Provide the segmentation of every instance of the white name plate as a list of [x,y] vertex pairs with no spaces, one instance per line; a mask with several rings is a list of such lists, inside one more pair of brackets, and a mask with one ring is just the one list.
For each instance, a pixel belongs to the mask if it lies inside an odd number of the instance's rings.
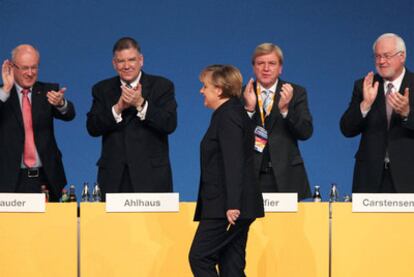
[[0,193],[0,212],[13,212],[36,213],[40,213],[45,212],[45,194],[41,193]]
[[179,193],[106,193],[106,212],[179,212]]
[[298,208],[298,197],[297,193],[263,193],[264,208],[265,212],[297,212]]
[[382,213],[380,212],[397,213],[405,213],[414,212],[414,193],[354,193],[352,196],[352,212],[374,212]]

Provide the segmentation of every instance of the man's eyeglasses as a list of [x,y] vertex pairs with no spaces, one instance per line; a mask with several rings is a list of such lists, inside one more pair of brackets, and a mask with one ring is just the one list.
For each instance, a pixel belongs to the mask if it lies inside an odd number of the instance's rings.
[[33,72],[37,72],[39,68],[38,66],[30,66],[32,67],[26,66],[18,66],[17,64],[13,63],[12,63],[15,68],[24,72],[28,72],[30,70]]
[[402,52],[403,51],[399,51],[393,54],[387,53],[386,53],[382,55],[376,54],[374,56],[375,60],[378,61],[382,59],[384,59],[388,61],[392,59],[394,57]]

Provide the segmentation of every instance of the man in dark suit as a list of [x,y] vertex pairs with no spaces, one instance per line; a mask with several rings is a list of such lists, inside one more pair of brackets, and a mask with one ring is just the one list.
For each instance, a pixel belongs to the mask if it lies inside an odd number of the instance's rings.
[[373,49],[377,74],[370,72],[362,79],[355,82],[352,99],[348,108],[343,115],[340,122],[341,131],[347,137],[353,137],[361,134],[361,138],[359,148],[355,156],[356,161],[354,170],[353,185],[353,192],[389,193],[396,192],[401,193],[414,192],[414,186],[412,182],[414,178],[414,116],[412,112],[414,100],[412,93],[414,89],[414,74],[405,68],[406,52],[405,44],[402,38],[395,34],[389,33],[380,36],[373,45]]
[[279,46],[269,43],[264,43],[256,47],[252,58],[253,70],[257,80],[251,79],[246,86],[244,93],[245,108],[257,127],[255,131],[256,139],[256,150],[255,161],[256,171],[259,176],[260,184],[263,192],[297,192],[299,200],[310,197],[310,189],[303,161],[298,146],[298,140],[306,140],[313,134],[312,118],[308,106],[306,89],[278,78],[282,72],[283,54]]
[[57,84],[38,82],[38,71],[40,56],[37,50],[32,45],[21,45],[12,50],[12,59],[4,61],[2,67],[2,73],[3,85],[0,90],[0,192],[10,192],[35,193],[41,191],[41,186],[45,185],[49,193],[49,201],[58,201],[61,190],[67,183],[62,162],[62,156],[55,141],[53,118],[69,121],[75,117],[75,111],[72,103],[64,99],[65,88],[60,89]]
[[98,181],[104,194],[120,192],[172,192],[172,176],[169,155],[168,135],[176,129],[177,123],[176,103],[173,83],[165,78],[146,74],[141,70],[144,59],[138,44],[134,39],[126,37],[117,41],[113,48],[113,65],[119,76],[104,80],[94,85],[92,90],[93,102],[91,109],[87,116],[87,128],[90,135],[95,137],[102,136],[102,147],[101,156],[98,162]]

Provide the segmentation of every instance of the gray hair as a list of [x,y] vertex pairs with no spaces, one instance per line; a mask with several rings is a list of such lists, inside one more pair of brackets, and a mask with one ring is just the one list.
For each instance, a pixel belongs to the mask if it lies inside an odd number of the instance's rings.
[[38,57],[39,62],[40,60],[40,54],[38,50],[33,46],[28,44],[21,44],[13,49],[11,53],[11,57],[13,62],[15,61],[15,58],[19,51],[20,52],[28,52],[32,51],[36,53]]
[[373,51],[375,55],[375,48],[378,42],[383,39],[386,38],[394,38],[396,43],[396,50],[402,52],[404,52],[406,55],[406,48],[404,40],[401,37],[394,33],[385,33],[383,34],[377,38],[373,45]]

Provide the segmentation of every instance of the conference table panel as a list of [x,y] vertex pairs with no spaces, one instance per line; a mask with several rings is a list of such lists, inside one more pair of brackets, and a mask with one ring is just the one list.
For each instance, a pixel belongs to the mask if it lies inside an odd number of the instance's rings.
[[[105,213],[105,203],[81,203],[81,232],[80,236],[81,244],[81,276],[94,277],[141,276],[178,276],[183,277],[192,276],[188,261],[188,253],[197,225],[192,219],[195,207],[195,203],[180,203],[180,213]],[[246,272],[247,276],[273,277],[282,276],[294,277],[298,276],[317,277],[328,276],[328,207],[326,203],[300,203],[298,213],[267,213],[265,218],[256,220],[251,227],[247,249],[247,265]]]
[[77,276],[77,203],[62,204],[56,203],[47,203],[45,213],[0,213],[0,243],[1,247],[0,262],[0,276],[9,277],[21,277],[25,276],[38,277],[73,277]]
[[414,213],[352,213],[352,203],[333,203],[332,238],[332,277],[356,277],[363,276],[388,277],[392,276],[399,277],[414,276]]
[[180,203],[180,213],[105,213],[105,203],[81,203],[81,221],[80,225],[81,231],[80,237],[81,245],[80,253],[81,261],[81,276],[94,277],[156,276],[192,276],[188,261],[188,253],[197,225],[193,220],[194,204]]
[[327,203],[298,203],[298,213],[266,213],[265,218],[259,219],[254,222],[250,230],[247,248],[247,265],[246,272],[247,276],[268,277],[328,277],[329,262],[329,211]]

